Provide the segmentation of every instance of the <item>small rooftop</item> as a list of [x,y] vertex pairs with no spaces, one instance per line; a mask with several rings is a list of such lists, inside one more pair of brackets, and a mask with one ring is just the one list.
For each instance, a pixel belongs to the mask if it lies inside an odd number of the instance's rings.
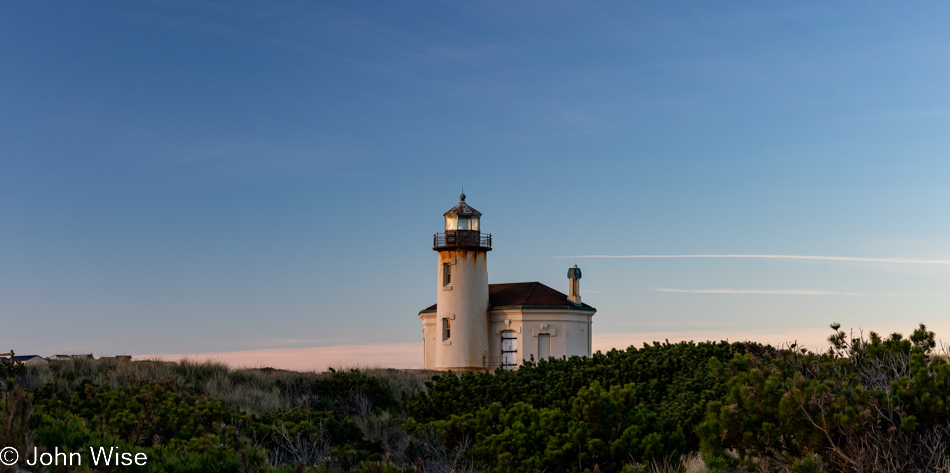
[[[566,295],[539,282],[522,282],[518,283],[489,284],[489,310],[503,308],[533,308],[566,309],[586,311],[595,311],[596,309],[587,304],[577,305],[570,301]],[[437,310],[437,304],[434,304],[420,312],[429,312]]]
[[482,215],[480,212],[468,205],[465,201],[466,196],[464,193],[460,195],[460,202],[455,206],[443,214],[447,217],[450,216],[471,216],[478,217]]

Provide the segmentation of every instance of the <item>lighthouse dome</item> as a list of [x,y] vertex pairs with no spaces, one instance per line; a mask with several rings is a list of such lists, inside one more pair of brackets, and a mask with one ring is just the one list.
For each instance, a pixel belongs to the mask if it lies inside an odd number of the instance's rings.
[[478,211],[470,206],[465,202],[466,195],[461,193],[460,198],[460,202],[455,206],[443,214],[446,217],[453,216],[480,217],[482,214]]

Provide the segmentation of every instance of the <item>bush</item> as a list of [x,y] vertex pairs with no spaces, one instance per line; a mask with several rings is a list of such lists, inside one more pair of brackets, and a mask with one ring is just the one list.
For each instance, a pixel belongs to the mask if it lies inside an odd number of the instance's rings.
[[849,337],[833,323],[834,334],[829,339],[832,345],[825,354],[789,349],[775,353],[738,356],[727,365],[719,365],[715,371],[728,378],[728,391],[722,400],[709,403],[706,418],[698,430],[706,451],[715,453],[734,448],[749,467],[756,461],[795,471],[849,471],[904,472],[946,471],[950,437],[945,427],[950,423],[950,366],[945,357],[934,356],[934,335],[922,323],[908,339],[896,333],[885,339],[872,331],[868,336]]
[[456,445],[471,440],[470,457],[497,469],[516,471],[581,471],[587,467],[618,471],[630,461],[664,461],[698,449],[699,439],[694,432],[695,426],[702,421],[707,403],[721,398],[726,392],[725,380],[707,368],[721,360],[730,360],[735,354],[773,352],[773,348],[752,343],[687,343],[646,345],[641,349],[614,350],[588,358],[553,359],[526,364],[517,370],[437,376],[427,385],[427,392],[411,399],[407,407],[414,420],[410,424],[410,430],[429,426],[444,436],[447,443]]

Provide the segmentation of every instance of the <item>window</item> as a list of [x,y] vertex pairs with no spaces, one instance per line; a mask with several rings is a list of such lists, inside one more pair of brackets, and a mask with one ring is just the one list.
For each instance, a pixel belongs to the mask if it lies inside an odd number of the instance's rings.
[[442,323],[443,341],[451,340],[450,339],[450,319],[446,318],[442,318],[443,325]]
[[451,263],[443,263],[443,269],[442,267],[443,277],[443,286],[451,286]]
[[546,359],[551,356],[550,349],[550,334],[539,334],[538,337],[539,348],[538,349],[538,359]]
[[516,357],[517,355],[517,336],[514,331],[505,331],[501,333],[502,338],[501,340],[502,344],[501,348],[502,352],[502,367],[505,369],[514,369],[517,365]]

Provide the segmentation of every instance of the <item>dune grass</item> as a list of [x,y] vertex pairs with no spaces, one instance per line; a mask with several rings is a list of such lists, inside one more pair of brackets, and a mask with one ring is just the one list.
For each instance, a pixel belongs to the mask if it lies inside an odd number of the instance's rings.
[[[95,385],[108,385],[116,389],[158,381],[169,383],[175,390],[206,395],[237,407],[250,414],[257,414],[306,405],[312,400],[308,398],[308,386],[313,382],[329,378],[332,372],[300,372],[266,368],[249,368],[233,369],[221,362],[181,360],[177,362],[156,360],[131,361],[127,360],[78,358],[42,365],[29,366],[25,374],[17,377],[17,383],[28,389],[38,389],[46,387],[62,394],[69,395],[85,382]],[[379,380],[403,405],[411,396],[425,391],[425,382],[429,380],[434,372],[418,370],[404,370],[387,368],[346,366],[332,369],[336,371],[358,371],[362,374]]]

